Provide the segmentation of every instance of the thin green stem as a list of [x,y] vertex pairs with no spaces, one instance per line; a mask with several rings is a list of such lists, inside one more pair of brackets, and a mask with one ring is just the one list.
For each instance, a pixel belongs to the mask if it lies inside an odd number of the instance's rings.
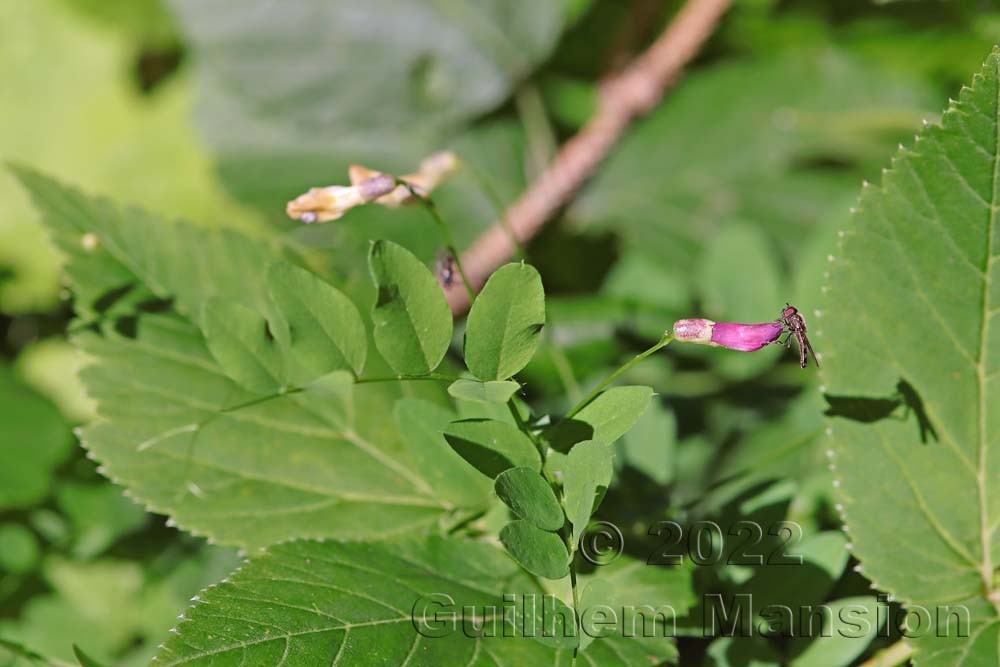
[[[579,637],[581,631],[579,595],[578,590],[576,570],[574,566],[574,562],[570,562],[570,578],[577,635]],[[574,648],[571,665],[576,665],[577,656],[579,648],[579,641]]]
[[571,419],[592,401],[608,386],[617,378],[639,362],[653,354],[667,345],[673,340],[672,334],[666,333],[655,345],[640,353],[614,371],[570,410],[564,419]]
[[393,376],[380,376],[364,378],[358,378],[353,384],[362,384],[384,382],[427,381],[437,381],[454,382],[461,378],[458,377],[435,373],[430,373],[426,375],[414,376],[401,375]]
[[397,178],[397,184],[406,187],[413,197],[417,198],[437,224],[448,251],[452,256],[468,295],[470,305],[475,300],[475,293],[465,271],[450,229],[438,210],[432,199],[417,192],[410,182]]

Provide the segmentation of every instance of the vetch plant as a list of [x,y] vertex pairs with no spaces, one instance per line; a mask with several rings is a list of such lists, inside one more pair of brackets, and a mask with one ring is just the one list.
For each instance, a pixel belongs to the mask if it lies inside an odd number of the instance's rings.
[[[549,318],[542,275],[526,261],[504,264],[475,295],[449,227],[431,194],[456,161],[442,152],[407,177],[353,168],[350,185],[314,188],[288,204],[287,214],[307,224],[333,221],[364,204],[419,204],[432,218],[472,301],[460,343],[439,279],[411,249],[387,239],[371,240],[366,291],[335,285],[297,248],[231,231],[208,231],[84,195],[28,168],[14,168],[64,253],[76,318],[74,340],[93,360],[83,376],[100,415],[79,437],[106,476],[181,529],[246,551],[247,563],[230,577],[200,594],[156,655],[157,664],[636,665],[677,661],[677,620],[704,610],[690,566],[651,566],[633,549],[601,568],[581,555],[581,541],[605,501],[633,433],[665,423],[650,386],[615,382],[674,341],[754,353],[795,336],[803,368],[811,349],[802,315],[788,304],[773,322],[744,324],[699,318],[679,319],[657,342],[555,408],[529,401],[522,375],[542,347]],[[993,223],[999,204],[1000,57],[996,54],[936,127],[919,136],[919,150],[902,152],[880,188],[867,190],[832,268],[822,330],[817,333],[830,353],[823,390],[831,406],[831,463],[850,546],[838,532],[814,530],[782,573],[752,575],[708,557],[704,578],[767,598],[789,581],[804,606],[826,599],[852,551],[875,584],[915,607],[961,603],[970,610],[972,636],[923,635],[912,644],[926,664],[952,664],[958,654],[996,663],[1000,620],[995,385],[995,258],[1000,252]],[[835,653],[849,662],[868,648],[881,624],[857,642],[797,645],[791,664],[810,666]],[[427,597],[478,610],[469,627],[428,635]],[[901,401],[933,423],[941,441],[917,446],[912,421],[892,417]],[[740,495],[721,484],[696,502],[718,505],[720,514],[745,509]],[[591,634],[581,621],[591,609],[631,610]],[[550,595],[552,617],[509,602]],[[764,540],[760,525],[738,521],[727,534]],[[913,312],[928,308],[934,331],[911,326]],[[950,175],[945,182],[928,177],[931,165]],[[847,596],[833,603],[838,609],[863,603]],[[937,381],[955,376],[960,396]],[[888,522],[905,538],[885,539]],[[769,495],[751,499],[768,508]]]

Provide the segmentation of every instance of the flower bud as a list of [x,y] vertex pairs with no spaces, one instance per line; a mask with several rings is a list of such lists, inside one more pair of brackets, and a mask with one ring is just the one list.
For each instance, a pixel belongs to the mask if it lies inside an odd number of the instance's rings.
[[286,213],[292,218],[306,223],[325,222],[338,219],[353,207],[373,202],[393,208],[416,201],[413,192],[424,198],[442,182],[447,175],[457,167],[458,161],[454,153],[443,151],[431,155],[422,161],[417,172],[401,177],[409,186],[400,184],[395,177],[360,165],[350,165],[348,172],[351,186],[331,186],[312,189],[288,203]]
[[332,221],[341,218],[349,209],[366,202],[357,187],[335,186],[330,186],[319,188],[312,188],[287,204],[286,212],[289,217],[308,223]]
[[674,336],[677,341],[724,347],[730,349],[747,352],[756,351],[777,340],[786,328],[779,322],[773,322],[754,324],[719,322],[698,318],[677,320],[673,327]]

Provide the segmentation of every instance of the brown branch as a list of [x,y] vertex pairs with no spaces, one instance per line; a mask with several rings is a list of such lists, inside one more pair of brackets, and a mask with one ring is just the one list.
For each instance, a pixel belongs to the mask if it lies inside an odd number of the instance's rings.
[[[656,106],[666,89],[676,82],[682,69],[696,54],[730,4],[732,0],[688,0],[664,31],[649,48],[622,71],[601,84],[595,113],[582,129],[562,146],[549,166],[507,211],[505,216],[508,227],[522,244],[535,236],[549,219],[572,198],[574,194],[608,154],[630,123]],[[504,226],[498,222],[481,235],[460,258],[471,284],[477,291],[490,275],[514,254],[516,248]],[[464,312],[470,304],[465,290],[453,285],[445,291],[454,313]]]

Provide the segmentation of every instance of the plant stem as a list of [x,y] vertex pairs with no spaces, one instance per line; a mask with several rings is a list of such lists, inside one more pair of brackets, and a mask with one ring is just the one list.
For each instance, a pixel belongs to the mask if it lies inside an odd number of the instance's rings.
[[438,226],[448,251],[453,257],[461,278],[469,297],[470,304],[474,301],[475,293],[465,271],[450,229],[441,215],[432,199],[417,192],[409,182],[401,179],[396,179],[397,184],[406,187],[413,197],[418,199],[434,220]]
[[364,378],[358,378],[353,384],[361,384],[382,382],[405,381],[439,381],[454,382],[461,378],[453,376],[435,373],[428,373],[430,374],[418,376],[407,376],[403,375],[393,376],[380,376]]
[[[578,640],[581,632],[579,595],[578,591],[576,570],[572,561],[570,564],[570,578],[572,593],[574,611],[574,615]],[[571,665],[575,666],[579,647],[579,640],[573,652]]]
[[586,406],[609,385],[618,377],[640,361],[651,355],[667,345],[674,339],[671,333],[665,333],[658,343],[637,355],[614,371],[593,390],[570,410],[565,419],[570,419]]

